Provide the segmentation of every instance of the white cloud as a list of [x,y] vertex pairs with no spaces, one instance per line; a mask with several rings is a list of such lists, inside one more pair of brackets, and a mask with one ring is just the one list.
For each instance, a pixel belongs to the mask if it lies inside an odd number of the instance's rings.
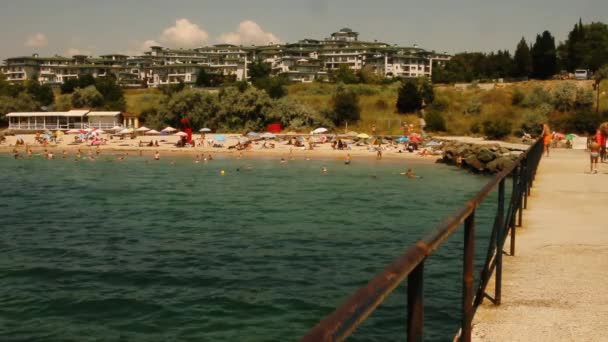
[[246,44],[265,45],[271,43],[280,43],[281,41],[277,36],[272,33],[264,31],[256,22],[249,20],[245,20],[240,23],[236,31],[237,32],[232,32],[221,34],[217,41],[224,43],[238,45]]
[[48,45],[48,40],[45,34],[39,32],[29,35],[27,38],[24,45],[27,47],[44,47]]
[[[181,47],[195,47],[204,45],[207,41],[209,37],[208,33],[197,25],[184,18],[176,20],[175,26],[170,27],[165,29],[162,33],[159,40],[163,43],[174,46]],[[145,42],[154,42],[149,40]]]
[[71,47],[67,49],[66,48],[65,55],[67,56],[84,55],[90,56],[93,53],[89,50],[83,50],[76,48]]

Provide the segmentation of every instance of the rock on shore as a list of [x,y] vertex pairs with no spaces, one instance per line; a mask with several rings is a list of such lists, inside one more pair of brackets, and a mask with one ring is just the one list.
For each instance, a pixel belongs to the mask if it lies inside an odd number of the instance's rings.
[[460,160],[460,166],[469,169],[474,172],[481,173],[497,173],[514,164],[515,161],[523,151],[519,150],[513,150],[493,144],[482,145],[478,144],[472,144],[452,141],[450,142],[445,142],[441,149],[444,155],[436,162],[452,165],[458,165]]

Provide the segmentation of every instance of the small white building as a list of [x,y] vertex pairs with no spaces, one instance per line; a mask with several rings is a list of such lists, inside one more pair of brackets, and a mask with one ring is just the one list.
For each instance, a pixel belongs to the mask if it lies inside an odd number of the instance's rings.
[[80,129],[95,128],[108,129],[121,124],[121,112],[92,112],[88,110],[71,110],[66,112],[16,112],[7,114],[6,116],[9,122],[9,129],[16,130],[59,130]]
[[87,119],[89,128],[108,129],[122,124],[121,116],[121,112],[103,111],[93,111],[86,114]]

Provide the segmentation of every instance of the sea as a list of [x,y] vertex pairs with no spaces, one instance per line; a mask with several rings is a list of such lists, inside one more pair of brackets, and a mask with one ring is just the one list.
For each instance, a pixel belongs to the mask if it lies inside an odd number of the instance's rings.
[[[40,155],[15,161],[10,154],[0,154],[0,341],[295,341],[402,253],[486,184],[490,178],[443,165],[402,160],[354,160],[350,166],[339,160],[314,160],[242,159],[222,157],[196,164],[191,157],[163,157],[157,162],[149,156],[130,156],[119,162],[115,155],[103,154],[95,161],[64,159],[44,160]],[[425,270],[425,341],[449,341],[458,331],[460,322],[463,231],[462,227],[427,260]],[[356,331],[349,341],[404,341],[406,334],[406,282]],[[496,203],[494,194],[477,212],[476,269],[480,268],[486,249]],[[421,178],[409,179],[400,174],[411,167]]]

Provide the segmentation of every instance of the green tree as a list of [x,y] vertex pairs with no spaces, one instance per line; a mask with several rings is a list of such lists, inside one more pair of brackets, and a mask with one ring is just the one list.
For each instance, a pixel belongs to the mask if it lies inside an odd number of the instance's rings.
[[550,79],[557,71],[557,53],[555,45],[555,40],[549,31],[544,31],[541,35],[537,35],[535,43],[531,49],[532,67],[532,76],[538,79]]
[[377,84],[381,82],[382,78],[376,73],[371,65],[367,65],[357,72],[357,77],[359,78],[360,82],[367,84]]
[[294,130],[302,130],[307,128],[320,127],[332,127],[333,123],[328,119],[324,117],[316,110],[310,106],[288,98],[285,98],[275,101],[268,115],[268,122],[280,122],[283,127]]
[[72,98],[71,94],[64,94],[57,96],[53,105],[52,106],[52,110],[55,111],[69,111],[72,107]]
[[197,74],[195,85],[198,87],[211,87],[213,78],[212,77],[204,68],[200,68]]
[[502,117],[493,117],[485,120],[482,124],[484,130],[484,134],[490,139],[501,139],[511,134],[513,125],[512,121],[506,118]]
[[60,87],[61,94],[72,94],[76,88],[79,88],[79,80],[75,78],[70,78],[65,80],[64,80]]
[[530,50],[525,38],[522,37],[516,48],[514,56],[514,62],[513,77],[529,77],[532,70],[532,63],[531,59]]
[[272,108],[272,101],[268,94],[264,91],[251,86],[242,93],[235,87],[226,87],[221,89],[218,95],[219,101],[219,107],[216,119],[216,125],[214,126],[227,131],[252,130],[262,130],[268,122],[268,114]]
[[248,74],[249,78],[253,85],[257,87],[259,82],[264,81],[269,78],[272,70],[271,65],[262,61],[258,61],[253,63],[249,64],[248,70]]
[[341,64],[338,69],[331,72],[330,75],[330,81],[337,83],[352,84],[359,83],[359,77],[351,70],[349,66],[345,64]]
[[39,110],[39,104],[34,100],[30,94],[22,92],[14,96],[0,95],[0,121],[3,125],[7,123],[5,115],[12,112],[28,112],[35,111]]
[[42,106],[50,106],[54,101],[54,94],[51,87],[46,84],[42,85],[36,80],[29,80],[25,82],[25,91],[32,96],[32,98],[36,101]]
[[86,74],[80,74],[78,77],[78,85],[77,87],[81,88],[85,88],[92,85],[96,85],[96,80],[94,76],[93,75],[89,73],[84,73]]
[[359,98],[357,94],[351,90],[347,89],[343,84],[339,84],[336,89],[336,91],[332,99],[332,108],[329,119],[336,125],[343,125],[345,122],[352,123],[356,122],[360,120],[360,111]]
[[429,105],[433,103],[435,99],[435,96],[433,84],[425,77],[421,77],[420,79],[419,77],[419,92],[421,97],[426,105]]
[[[165,123],[171,125],[179,126],[181,118],[188,118],[193,127],[212,126],[215,115],[218,110],[218,102],[216,97],[207,91],[196,89],[186,89],[175,94],[168,101],[162,110],[162,117]],[[146,113],[146,117],[153,116],[155,109]]]
[[98,77],[95,81],[95,88],[100,92],[103,97],[103,109],[107,110],[118,111],[125,111],[126,107],[126,102],[122,88],[120,87],[115,78],[109,77]]
[[397,111],[400,113],[411,113],[416,112],[422,108],[422,98],[415,83],[409,80],[403,83],[398,92],[397,107]]
[[577,87],[574,83],[570,82],[562,82],[557,84],[553,90],[553,101],[556,109],[563,111],[568,111],[574,108],[576,100],[577,91]]
[[596,113],[600,113],[600,86],[602,82],[603,81],[607,79],[608,79],[608,64],[606,64],[597,71],[594,75],[594,88],[596,92]]
[[72,95],[72,108],[87,108],[94,109],[101,108],[104,104],[104,98],[102,94],[97,90],[95,86],[90,86],[83,89],[79,88],[75,89]]
[[425,114],[425,120],[426,124],[425,129],[430,132],[446,132],[446,122],[444,117],[441,112],[433,110],[430,111]]

